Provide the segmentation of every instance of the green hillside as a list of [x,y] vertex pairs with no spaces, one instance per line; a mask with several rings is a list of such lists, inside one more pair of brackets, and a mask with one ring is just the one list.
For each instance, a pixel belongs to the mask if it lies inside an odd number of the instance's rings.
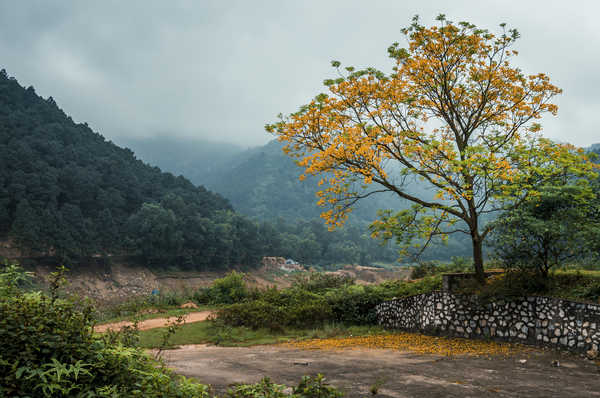
[[234,264],[254,264],[258,262],[260,248],[256,241],[256,225],[234,214],[228,201],[200,186],[196,186],[184,177],[177,177],[137,160],[132,151],[118,147],[84,124],[77,124],[60,109],[52,98],[44,99],[38,96],[32,86],[26,89],[3,70],[0,74],[0,237],[13,239],[31,255],[49,254],[61,261],[76,263],[83,258],[94,255],[119,254],[135,255],[148,264],[175,264],[192,267],[228,266]]
[[[90,257],[126,256],[129,261],[160,268],[169,267],[198,270],[258,265],[262,256],[283,256],[310,264],[363,263],[396,260],[394,248],[381,246],[369,237],[365,229],[356,225],[330,233],[322,222],[313,218],[305,221],[302,211],[312,211],[307,218],[317,214],[311,191],[296,180],[297,169],[273,144],[273,154],[263,155],[261,148],[238,152],[232,146],[225,148],[219,146],[150,140],[144,143],[146,155],[154,153],[159,161],[178,174],[184,174],[196,165],[205,164],[204,180],[208,174],[213,182],[221,180],[239,188],[238,195],[231,194],[242,209],[273,208],[274,212],[246,212],[253,218],[235,212],[227,199],[191,182],[187,178],[164,172],[137,159],[133,152],[113,144],[84,124],[77,124],[60,109],[52,98],[44,99],[38,96],[32,86],[26,89],[2,70],[0,74],[0,240],[12,239],[27,257],[43,257],[75,268],[88,264]],[[260,207],[270,191],[279,195]],[[262,170],[254,156],[267,158]],[[304,196],[297,197],[295,190],[302,187]],[[252,204],[244,208],[244,196]]]

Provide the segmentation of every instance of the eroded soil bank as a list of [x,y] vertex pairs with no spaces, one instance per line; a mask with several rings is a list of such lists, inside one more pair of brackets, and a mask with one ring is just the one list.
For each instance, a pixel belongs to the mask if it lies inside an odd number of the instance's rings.
[[164,356],[169,366],[179,373],[212,385],[216,392],[223,393],[229,385],[236,382],[251,383],[256,382],[266,375],[278,384],[295,385],[303,375],[324,374],[329,382],[344,391],[347,397],[363,397],[371,395],[370,389],[372,385],[380,383],[377,397],[526,397],[530,398],[567,397],[600,397],[600,375],[596,363],[554,352],[538,352],[509,357],[445,357],[382,349],[304,350],[282,346],[258,346],[246,348],[224,348],[212,346],[194,345],[165,352]]

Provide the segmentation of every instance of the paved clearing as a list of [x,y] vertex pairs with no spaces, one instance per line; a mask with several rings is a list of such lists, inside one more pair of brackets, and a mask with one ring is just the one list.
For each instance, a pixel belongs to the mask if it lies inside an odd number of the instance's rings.
[[[224,348],[212,346],[194,345],[164,352],[168,365],[178,373],[188,376],[197,377],[199,381],[212,385],[217,393],[223,393],[229,385],[236,382],[251,383],[256,382],[266,375],[278,384],[295,385],[303,375],[324,374],[329,382],[344,391],[347,397],[361,397],[370,396],[370,387],[377,382],[383,382],[377,396],[401,398],[408,397],[544,397],[600,397],[600,375],[596,364],[573,356],[552,352],[535,352],[512,357],[477,358],[464,356],[453,358],[383,349],[305,350],[283,346],[258,346],[246,348]],[[551,365],[554,360],[561,362],[559,367]]]
[[[178,318],[174,315],[173,317],[148,319],[138,323],[138,330],[145,330],[167,326],[169,322],[172,322]],[[128,320],[119,322],[97,325],[94,327],[94,331],[100,333],[105,332],[109,329],[114,330],[118,330],[125,326],[130,326],[134,324]],[[213,311],[202,311],[198,312],[187,313],[184,317],[186,323],[192,323],[206,320]]]

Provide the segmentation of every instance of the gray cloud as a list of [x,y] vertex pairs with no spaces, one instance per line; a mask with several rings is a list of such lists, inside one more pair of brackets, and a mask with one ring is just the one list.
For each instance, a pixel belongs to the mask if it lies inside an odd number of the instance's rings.
[[357,66],[374,66],[388,71],[391,65],[385,53],[389,43],[404,39],[399,31],[417,13],[427,25],[442,11],[452,20],[466,20],[493,31],[501,21],[519,29],[523,36],[517,46],[521,53],[516,62],[527,72],[545,72],[564,92],[559,101],[559,116],[544,121],[547,136],[584,146],[600,141],[600,101],[597,93],[600,83],[596,70],[600,60],[600,36],[595,19],[599,7],[593,1],[513,1],[491,2],[469,1],[371,1],[278,1],[110,1],[0,2],[0,51],[3,67],[25,85],[34,85],[41,96],[52,96],[75,120],[85,121],[109,139],[166,135],[234,142],[244,145],[262,144],[270,138],[263,130],[263,125],[274,120],[279,112],[291,112],[324,89],[320,82],[334,74],[328,63],[333,58]]

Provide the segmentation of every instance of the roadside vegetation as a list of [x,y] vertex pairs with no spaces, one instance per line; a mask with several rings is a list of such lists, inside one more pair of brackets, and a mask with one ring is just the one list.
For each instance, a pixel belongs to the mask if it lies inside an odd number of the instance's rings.
[[[223,278],[217,280],[209,287],[198,290],[194,296],[195,303],[215,307],[214,316],[209,321],[183,325],[169,341],[173,345],[205,343],[232,346],[244,346],[258,344],[268,344],[319,338],[380,335],[389,333],[376,325],[375,307],[382,301],[436,290],[441,287],[441,275],[430,276],[414,281],[389,281],[376,285],[357,285],[353,279],[343,275],[316,273],[298,274],[291,287],[283,289],[274,288],[254,289],[248,287],[241,273],[232,272]],[[148,348],[157,347],[161,339],[161,329],[140,331],[140,345]]]
[[[242,346],[322,339],[380,336],[391,334],[376,325],[375,306],[386,300],[425,293],[441,289],[442,274],[450,272],[465,272],[471,268],[470,260],[454,257],[450,263],[426,262],[412,268],[412,281],[389,281],[376,285],[357,285],[353,279],[339,275],[318,273],[298,274],[291,287],[283,289],[274,288],[254,289],[247,286],[241,273],[232,272],[223,278],[217,280],[209,287],[198,289],[191,298],[204,309],[214,309],[214,314],[208,321],[183,325],[169,340],[169,346],[204,343],[227,346]],[[577,301],[600,303],[600,270],[586,269],[596,267],[590,264],[573,264],[568,267],[554,270],[545,276],[526,270],[510,269],[501,274],[493,274],[483,286],[476,279],[464,281],[457,289],[457,293],[480,295],[482,299],[507,298],[529,295],[549,296]],[[159,347],[164,329],[140,331],[140,346],[148,348]],[[490,261],[485,265],[488,270],[503,271],[498,261]]]
[[[228,281],[229,291],[215,290],[215,286],[221,286],[222,281],[217,281],[213,287],[204,290],[199,298],[215,296],[214,290],[219,291],[220,302],[213,300],[208,302],[214,304],[228,304],[216,310],[216,318],[225,325],[235,327],[242,326],[254,329],[265,328],[277,333],[287,328],[316,328],[328,323],[348,325],[374,325],[376,321],[375,306],[383,301],[396,297],[402,297],[426,292],[441,288],[441,276],[424,278],[415,282],[395,281],[387,281],[377,285],[357,285],[353,279],[343,276],[330,274],[310,273],[306,275],[298,275],[291,287],[282,290],[274,288],[249,290],[245,288],[243,280],[238,274],[233,273],[222,279]],[[228,291],[237,296],[237,301],[231,300]]]
[[[47,292],[32,290],[29,281],[31,276],[16,265],[6,263],[0,267],[0,341],[7,342],[0,354],[0,397],[16,396],[45,397],[198,397],[207,398],[213,395],[209,386],[175,374],[167,368],[160,358],[153,358],[140,347],[136,331],[130,328],[122,332],[97,335],[93,333],[94,309],[90,303],[71,297],[64,297],[60,291],[64,282],[61,271],[52,274],[51,289]],[[236,386],[227,392],[226,397],[270,396],[275,397],[338,397],[342,394],[327,383],[321,374],[314,377],[304,377],[290,393],[284,391],[286,387],[275,385],[265,378],[257,384]],[[163,336],[163,346],[176,327],[174,323]]]

